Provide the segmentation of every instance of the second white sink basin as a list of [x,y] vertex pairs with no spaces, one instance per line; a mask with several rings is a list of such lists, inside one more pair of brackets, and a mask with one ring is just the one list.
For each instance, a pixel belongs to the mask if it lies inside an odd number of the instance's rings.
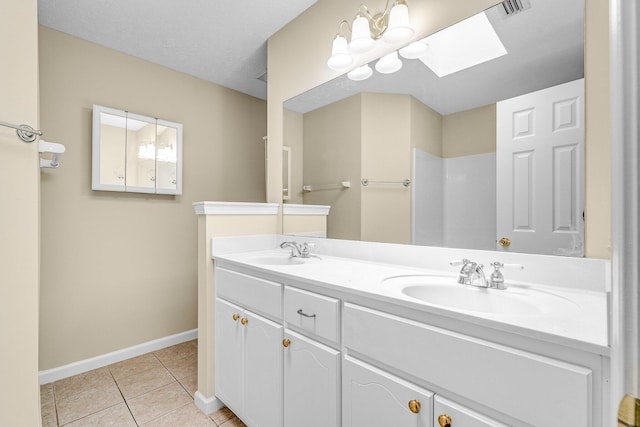
[[394,285],[402,294],[427,304],[462,311],[496,315],[515,316],[533,316],[550,314],[569,315],[577,313],[580,309],[578,305],[569,299],[549,292],[523,287],[511,287],[504,290],[493,289],[457,284],[455,277],[437,276],[399,276],[383,280],[384,285]]

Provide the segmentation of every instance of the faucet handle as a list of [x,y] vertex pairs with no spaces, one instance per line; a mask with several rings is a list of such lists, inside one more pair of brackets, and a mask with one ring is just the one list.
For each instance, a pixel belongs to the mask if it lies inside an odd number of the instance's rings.
[[520,264],[508,263],[502,263],[497,261],[490,264],[495,268],[490,277],[489,286],[493,288],[500,289],[506,289],[506,285],[504,283],[504,277],[500,269],[503,268],[507,268],[524,269],[524,266]]
[[457,260],[453,260],[448,263],[452,266],[456,266],[463,265],[467,264],[471,262],[469,259],[463,258],[465,259]]

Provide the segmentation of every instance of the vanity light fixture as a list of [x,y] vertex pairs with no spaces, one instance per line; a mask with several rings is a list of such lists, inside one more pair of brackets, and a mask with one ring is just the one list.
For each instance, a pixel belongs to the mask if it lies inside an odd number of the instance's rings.
[[[340,22],[337,33],[333,41],[331,56],[327,63],[330,69],[339,71],[348,68],[353,62],[353,55],[366,53],[373,49],[379,39],[391,44],[397,44],[406,42],[412,38],[415,32],[410,25],[406,0],[395,0],[391,8],[389,9],[390,0],[387,0],[384,11],[376,14],[371,13],[365,4],[361,4],[352,25],[346,19]],[[351,34],[351,40],[347,43],[347,38],[343,29],[344,24]],[[389,69],[396,68],[395,72],[403,65],[391,67],[389,62],[386,67],[382,65],[382,69]]]

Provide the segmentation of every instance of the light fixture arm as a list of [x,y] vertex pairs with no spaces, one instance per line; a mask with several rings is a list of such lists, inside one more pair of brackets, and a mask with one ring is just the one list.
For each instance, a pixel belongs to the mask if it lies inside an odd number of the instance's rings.
[[337,38],[339,36],[346,37],[346,34],[343,33],[342,30],[343,25],[346,25],[348,30],[350,34],[352,33],[352,29],[350,24],[349,21],[345,20],[342,20],[339,24],[338,29],[336,35]]

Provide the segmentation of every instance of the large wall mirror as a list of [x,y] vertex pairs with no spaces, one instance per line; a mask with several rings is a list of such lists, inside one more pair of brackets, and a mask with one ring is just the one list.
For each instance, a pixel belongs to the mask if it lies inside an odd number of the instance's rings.
[[[502,2],[482,13],[507,51],[492,59],[458,71],[445,71],[446,60],[455,63],[466,54],[456,54],[453,48],[444,49],[452,58],[441,57],[440,45],[448,28],[425,39],[429,53],[419,59],[402,59],[402,69],[390,75],[376,72],[364,81],[351,80],[346,74],[284,102],[284,145],[303,151],[303,161],[291,165],[290,203],[330,205],[327,236],[335,238],[573,256],[584,256],[584,147],[584,0],[531,0],[523,2],[525,9],[508,14]],[[465,44],[476,43],[476,50],[485,48],[477,32],[467,32]],[[302,185],[323,188],[319,191],[303,192]],[[358,182],[349,189],[338,185],[342,181]],[[523,103],[501,101],[528,96]],[[564,90],[568,84],[576,94]]]

